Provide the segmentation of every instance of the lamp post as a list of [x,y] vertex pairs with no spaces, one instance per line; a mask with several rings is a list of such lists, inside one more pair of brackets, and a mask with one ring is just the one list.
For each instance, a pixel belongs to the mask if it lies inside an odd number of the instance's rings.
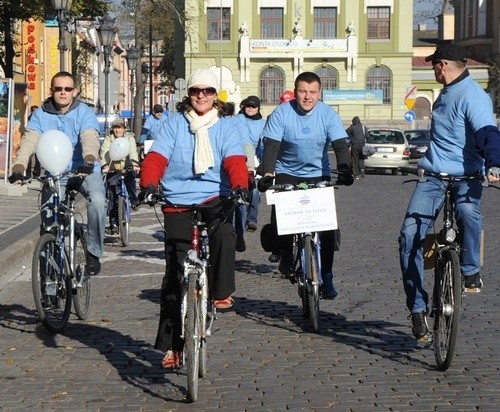
[[100,19],[100,27],[97,29],[100,42],[103,48],[104,58],[105,91],[105,106],[104,111],[105,117],[104,130],[106,136],[108,132],[108,121],[109,99],[109,84],[110,62],[110,57],[112,50],[112,46],[115,35],[115,26],[114,28],[115,19],[110,16],[107,12],[106,15]]
[[65,32],[67,21],[68,21],[67,16],[70,10],[72,4],[72,0],[51,0],[52,6],[56,10],[57,14],[57,18],[59,29],[59,36],[57,48],[58,48],[60,55],[60,71],[65,71],[64,56],[65,52],[67,48],[65,41]]
[[132,45],[127,51],[127,55],[126,56],[128,67],[131,72],[130,80],[131,102],[130,106],[132,110],[133,116],[133,125],[132,130],[135,130],[136,115],[134,111],[134,100],[135,102],[134,95],[135,90],[134,83],[134,76],[139,58],[141,53],[139,49]]

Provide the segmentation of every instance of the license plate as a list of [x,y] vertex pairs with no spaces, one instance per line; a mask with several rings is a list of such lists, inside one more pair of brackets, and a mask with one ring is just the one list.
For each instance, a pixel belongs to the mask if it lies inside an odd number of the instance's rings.
[[427,147],[421,147],[417,149],[418,153],[425,153],[427,149]]
[[377,152],[384,153],[393,153],[394,151],[394,149],[389,147],[377,147],[376,150]]

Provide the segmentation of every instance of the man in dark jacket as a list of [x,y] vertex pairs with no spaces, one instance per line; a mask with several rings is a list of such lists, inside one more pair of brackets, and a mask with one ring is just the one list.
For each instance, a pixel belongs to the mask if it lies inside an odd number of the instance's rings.
[[352,124],[346,131],[348,135],[350,141],[351,147],[351,162],[352,172],[356,179],[363,178],[365,176],[364,165],[364,158],[362,153],[362,149],[365,145],[366,141],[365,134],[366,128],[361,122],[359,117],[355,116],[352,120]]

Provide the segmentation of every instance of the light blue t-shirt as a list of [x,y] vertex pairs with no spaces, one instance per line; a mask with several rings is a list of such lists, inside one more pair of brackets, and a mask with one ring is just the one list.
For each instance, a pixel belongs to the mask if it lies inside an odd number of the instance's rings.
[[436,173],[447,173],[454,176],[471,175],[478,171],[484,172],[484,159],[476,152],[475,133],[485,126],[496,126],[493,115],[493,108],[491,99],[480,86],[470,75],[452,85],[444,87],[433,106],[431,128],[431,137],[428,150],[423,158],[419,162],[418,166],[426,170]]
[[266,122],[265,119],[251,119],[246,116],[242,113],[240,113],[234,117],[238,123],[239,132],[244,144],[249,143],[256,149],[259,143],[262,138],[262,132]]
[[297,102],[294,100],[277,106],[268,118],[263,133],[264,138],[269,138],[281,142],[276,163],[275,174],[283,173],[299,177],[312,177],[330,176],[331,172],[328,154],[328,145],[333,141],[347,137],[346,133],[340,118],[335,110],[321,101],[317,103],[313,110],[303,115],[297,108]]
[[152,152],[157,152],[169,160],[165,173],[161,179],[161,183],[166,199],[175,204],[189,205],[202,203],[211,198],[218,196],[228,196],[231,192],[229,179],[223,167],[223,160],[229,156],[240,155],[245,156],[242,143],[233,119],[229,117],[222,117],[212,126],[208,130],[209,138],[213,153],[215,166],[202,174],[194,174],[194,165],[195,135],[190,131],[189,124],[183,113],[179,112],[169,116],[169,121],[163,124],[150,150]]
[[153,114],[149,116],[146,120],[144,124],[144,129],[146,129],[147,139],[156,139],[158,133],[164,123],[168,122],[169,117],[167,113],[164,111],[159,119],[155,116]]
[[75,102],[68,112],[64,114],[45,110],[51,107],[48,103],[44,103],[44,105],[33,113],[27,124],[27,129],[36,131],[40,133],[50,130],[58,130],[63,132],[69,137],[73,147],[73,156],[71,162],[66,170],[74,170],[84,164],[80,135],[83,130],[96,129],[96,139],[98,135],[99,125],[95,113],[86,104],[79,102]]

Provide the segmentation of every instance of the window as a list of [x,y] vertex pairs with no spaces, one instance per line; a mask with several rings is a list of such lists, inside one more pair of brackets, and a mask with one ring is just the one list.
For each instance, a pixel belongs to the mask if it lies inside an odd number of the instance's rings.
[[385,67],[371,67],[367,72],[366,87],[367,89],[382,90],[383,92],[383,103],[387,104],[391,104],[391,74],[389,69]]
[[280,104],[280,96],[285,91],[284,72],[280,68],[270,67],[265,69],[261,72],[260,79],[260,91],[261,101],[263,104],[276,105]]
[[333,90],[338,89],[337,78],[338,80],[338,74],[337,70],[330,66],[325,67],[319,67],[313,71],[319,76],[321,80],[322,90]]
[[260,12],[261,18],[261,38],[283,38],[283,8],[261,8]]
[[333,7],[314,7],[314,38],[336,38],[337,28],[336,22],[337,12],[337,8]]
[[368,39],[390,39],[390,7],[368,7],[367,10],[368,32]]
[[[209,40],[230,40],[230,8],[207,8],[207,31],[208,29],[207,38]],[[221,27],[222,29],[222,38],[221,35]]]

